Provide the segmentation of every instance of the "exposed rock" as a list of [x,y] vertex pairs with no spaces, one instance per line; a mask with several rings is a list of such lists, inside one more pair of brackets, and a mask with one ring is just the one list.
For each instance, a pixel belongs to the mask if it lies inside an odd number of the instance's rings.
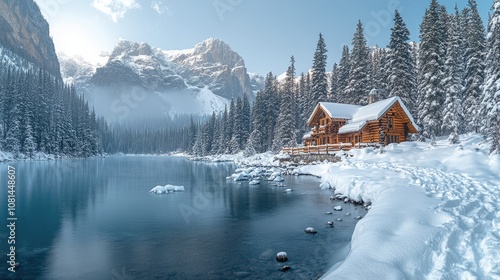
[[56,77],[61,78],[59,61],[55,52],[54,44],[49,32],[49,25],[42,15],[38,6],[34,1],[30,0],[25,1],[11,0],[0,0],[0,44],[21,57],[32,63],[39,68],[44,69]]
[[285,252],[278,252],[276,256],[276,260],[279,262],[286,262],[288,259],[287,253]]

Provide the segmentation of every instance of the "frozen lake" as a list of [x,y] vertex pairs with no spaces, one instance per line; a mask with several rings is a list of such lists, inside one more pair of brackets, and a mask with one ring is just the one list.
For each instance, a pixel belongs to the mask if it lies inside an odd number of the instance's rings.
[[[308,176],[285,176],[285,184],[294,191],[286,194],[285,188],[273,186],[268,181],[256,186],[249,186],[248,182],[236,183],[225,179],[237,167],[226,163],[213,164],[189,161],[183,158],[152,156],[118,156],[105,158],[44,162],[18,162],[9,164],[17,168],[17,196],[16,259],[20,264],[15,275],[8,272],[6,263],[7,243],[7,231],[4,224],[7,218],[7,198],[3,193],[0,197],[0,218],[3,226],[0,231],[1,279],[316,279],[322,275],[337,261],[344,257],[356,223],[355,216],[367,214],[363,208],[337,201],[329,201],[331,191],[318,189],[319,179]],[[167,184],[184,186],[186,191],[159,195],[148,192],[154,186]],[[274,256],[281,251],[287,251],[289,259],[287,263],[278,263]],[[0,163],[0,171],[3,186],[6,180],[7,163]],[[304,233],[304,228],[314,226],[319,233],[313,235]],[[291,270],[284,272],[277,270],[285,264],[290,266]],[[336,224],[332,229],[325,224],[330,220]],[[343,207],[343,211],[332,211],[338,205]]]

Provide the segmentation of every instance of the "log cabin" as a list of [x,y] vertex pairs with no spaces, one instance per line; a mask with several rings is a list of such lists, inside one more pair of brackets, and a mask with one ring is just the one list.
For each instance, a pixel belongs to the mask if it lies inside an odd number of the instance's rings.
[[315,108],[308,121],[308,126],[313,129],[303,137],[305,146],[312,146],[330,144],[350,144],[354,147],[356,144],[367,143],[386,145],[392,143],[399,143],[408,140],[409,133],[417,133],[420,129],[416,124],[409,111],[399,97],[393,97],[364,106],[324,102],[320,102]]

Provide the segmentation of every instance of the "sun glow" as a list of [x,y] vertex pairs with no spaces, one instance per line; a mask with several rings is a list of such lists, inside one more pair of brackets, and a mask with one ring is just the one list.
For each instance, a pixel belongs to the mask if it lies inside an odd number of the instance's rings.
[[105,50],[101,49],[103,40],[101,39],[106,36],[96,28],[89,28],[88,23],[89,22],[80,24],[72,21],[66,21],[61,24],[55,24],[51,26],[51,32],[57,53],[61,52],[69,56],[80,56],[86,60],[93,63],[102,63],[103,58],[99,55]]

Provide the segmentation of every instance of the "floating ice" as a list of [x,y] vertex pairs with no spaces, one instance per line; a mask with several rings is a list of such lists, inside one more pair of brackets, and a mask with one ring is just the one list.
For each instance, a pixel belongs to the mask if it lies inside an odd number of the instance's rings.
[[159,185],[150,190],[151,193],[161,194],[165,193],[174,192],[180,192],[185,191],[185,190],[184,186],[177,186],[171,185],[161,186]]
[[283,177],[282,177],[279,175],[275,177],[273,181],[278,182],[283,182],[284,181]]

